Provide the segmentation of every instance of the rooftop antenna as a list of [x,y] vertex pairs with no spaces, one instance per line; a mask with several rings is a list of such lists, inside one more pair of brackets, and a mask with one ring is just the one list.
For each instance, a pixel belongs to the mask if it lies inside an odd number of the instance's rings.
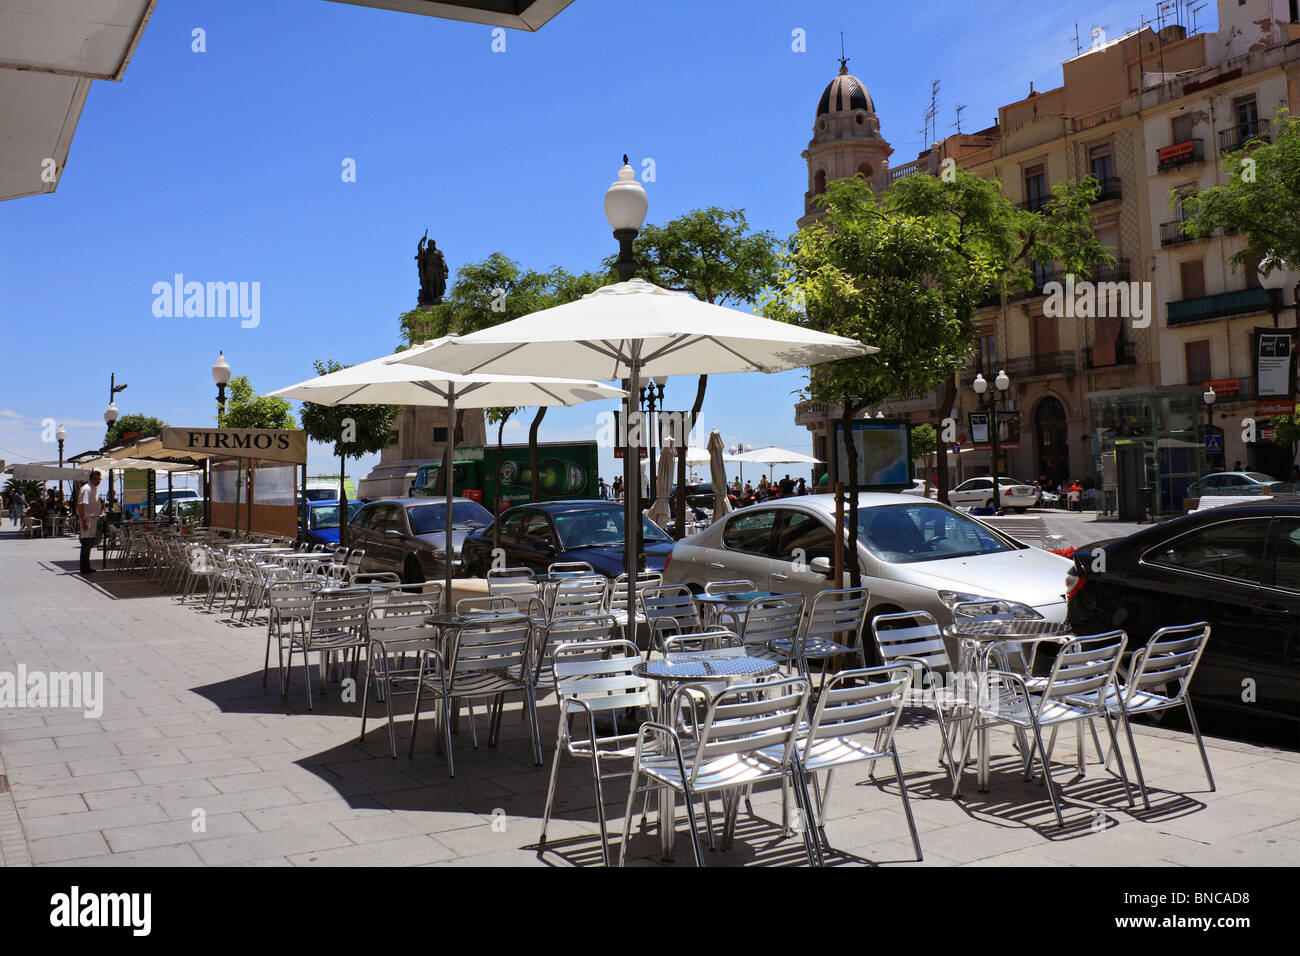
[[936,124],[938,109],[938,102],[940,86],[940,81],[937,79],[932,82],[932,95],[930,104],[924,115],[928,139],[927,147],[930,139],[937,143],[937,129]]
[[956,122],[949,128],[955,128],[958,135],[962,135],[962,113],[968,108],[964,105],[958,105],[956,108]]
[[1079,26],[1076,20],[1073,40],[1076,50],[1076,57],[1082,54],[1082,50],[1079,32]]
[[1205,8],[1206,4],[1203,2],[1195,6],[1190,7],[1190,12],[1192,19],[1192,30],[1190,35],[1194,35],[1199,32],[1198,17],[1199,13]]

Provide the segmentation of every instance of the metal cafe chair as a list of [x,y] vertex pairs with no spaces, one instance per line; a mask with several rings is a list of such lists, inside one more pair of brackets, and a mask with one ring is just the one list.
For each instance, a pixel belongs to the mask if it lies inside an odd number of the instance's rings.
[[[609,773],[603,765],[613,761],[632,761],[636,754],[637,730],[630,725],[620,730],[619,719],[622,712],[648,709],[651,705],[648,681],[634,675],[634,667],[641,661],[637,646],[628,640],[601,640],[559,644],[554,650],[553,678],[559,715],[556,744],[550,776],[539,844],[539,854],[545,850],[547,829],[551,817],[562,755],[590,762],[601,835],[602,858],[605,866],[611,865],[603,785],[605,780],[628,775],[628,771]],[[611,732],[601,732],[597,725],[598,716]]]
[[617,627],[617,620],[610,613],[559,618],[544,626],[534,626],[535,646],[533,657],[535,671],[534,684],[536,688],[550,687],[554,681],[553,662],[555,649],[562,644],[571,646],[609,641]]
[[919,684],[914,677],[921,676],[919,700],[933,707],[940,725],[941,735],[940,765],[946,769],[952,784],[956,785],[958,776],[952,753],[953,739],[958,723],[964,723],[968,731],[970,723],[965,685],[945,687],[935,671],[955,677],[960,681],[966,676],[953,668],[939,625],[933,616],[923,611],[878,615],[871,623],[871,631],[881,659],[888,666],[906,665],[913,674],[913,688]]
[[589,574],[594,574],[595,570],[590,563],[581,561],[562,561],[558,562],[553,562],[547,567],[548,574],[579,572]]
[[[709,581],[704,586],[704,594],[709,595],[714,595],[752,592],[757,590],[755,583],[749,580]],[[710,625],[715,624],[726,626],[732,626],[737,622],[723,618],[738,618],[739,608],[708,606],[707,616],[711,618]]]
[[[801,812],[807,813],[807,799],[796,749],[797,735],[810,693],[810,683],[800,676],[762,684],[736,684],[716,695],[708,695],[706,713],[693,738],[681,739],[674,716],[673,725],[654,721],[643,723],[638,732],[618,864],[625,864],[634,801],[642,778],[652,787],[666,787],[683,796],[688,808],[694,857],[698,867],[704,864],[694,804],[695,798],[721,791],[733,791],[727,799],[729,821],[734,822],[740,789],[764,782],[786,782],[793,787]],[[820,852],[805,826],[802,831],[809,864],[820,864]],[[676,698],[679,703],[705,691],[687,684]],[[660,820],[660,826],[672,826],[672,821]]]
[[531,569],[523,567],[514,568],[491,568],[487,574],[487,585],[489,594],[495,596],[500,595],[513,597],[518,603],[527,606],[531,615],[543,614],[542,592]]
[[[868,761],[868,774],[874,780],[874,761],[887,757],[891,759],[917,860],[923,857],[894,738],[912,675],[911,666],[904,664],[845,671],[836,674],[827,683],[819,696],[810,722],[799,738],[799,753],[803,771],[811,779],[818,834],[826,851],[832,850],[825,832],[825,812],[829,801],[833,770],[840,767]],[[825,786],[819,789],[816,774],[825,770]],[[783,799],[783,817],[787,809]]]
[[[1150,713],[1183,706],[1188,714],[1210,790],[1216,790],[1207,755],[1191,703],[1189,693],[1191,682],[1211,633],[1211,626],[1204,621],[1196,624],[1165,627],[1155,632],[1147,645],[1133,652],[1128,680],[1112,683],[1105,700],[1106,709],[1121,721],[1126,734],[1144,807],[1150,809],[1148,793],[1129,720],[1134,714]],[[1167,691],[1171,685],[1176,687],[1172,694]],[[1111,760],[1108,752],[1106,764]]]
[[608,579],[601,575],[586,575],[561,581],[556,585],[547,610],[547,620],[584,615],[603,614],[607,612],[607,593],[609,586]]
[[778,661],[785,665],[795,661],[794,645],[804,614],[806,602],[802,593],[753,599],[737,614],[738,632],[748,655]]
[[[426,600],[393,596],[384,604],[371,607],[369,625],[370,645],[367,655],[366,679],[363,691],[360,732],[358,742],[364,743],[370,690],[374,685],[377,698],[385,704],[389,739],[393,759],[398,757],[392,701],[397,694],[414,694],[419,672],[419,654],[425,650],[439,647],[439,629],[425,620],[433,614],[435,606]],[[410,690],[399,690],[403,686],[410,686]]]
[[[770,646],[780,654],[788,654],[797,662],[801,675],[809,676],[809,661],[824,662],[840,654],[858,654],[864,668],[867,664],[862,639],[868,610],[869,592],[865,587],[825,590],[815,595],[799,633],[791,640],[779,639],[770,642]],[[847,635],[844,642],[839,641],[840,635]],[[824,671],[822,681],[823,687],[827,676]]]
[[665,637],[671,635],[698,632],[704,625],[690,589],[682,585],[652,585],[639,590],[640,613],[637,617],[648,625],[651,634],[646,653],[647,661],[652,650],[662,650]]
[[421,651],[409,753],[413,757],[422,698],[427,693],[437,698],[438,718],[447,752],[449,776],[455,776],[451,723],[453,702],[462,699],[483,699],[492,701],[489,746],[495,746],[499,736],[504,699],[507,694],[520,694],[529,719],[529,732],[536,766],[543,764],[533,682],[532,659],[532,622],[525,614],[468,620],[451,628],[442,650],[430,648]]
[[1044,747],[1041,730],[1100,717],[1104,719],[1113,750],[1118,760],[1127,799],[1134,805],[1122,756],[1118,750],[1110,713],[1106,705],[1126,643],[1125,632],[1118,630],[1098,635],[1077,638],[1062,646],[1042,693],[1037,693],[1028,688],[1022,675],[1004,671],[992,670],[978,700],[974,702],[975,718],[958,763],[958,784],[968,757],[971,742],[983,727],[1001,723],[1034,733],[1026,764],[1032,769],[1033,756],[1038,755],[1049,797],[1059,826],[1065,826],[1050,766],[1050,750]]
[[312,710],[312,704],[309,653],[316,652],[325,655],[341,651],[352,651],[356,654],[369,646],[369,614],[373,594],[368,588],[340,589],[328,594],[314,593],[305,627],[296,631],[290,629],[288,660],[283,672],[282,696],[287,696],[293,655],[296,648],[302,651],[308,708]]
[[[628,584],[627,573],[621,573],[609,585],[604,604],[604,609],[618,618],[624,631],[627,626]],[[643,571],[636,574],[632,585],[636,599],[633,603],[633,616],[634,624],[638,629],[646,623],[640,600],[640,595],[644,588],[662,585],[662,576],[660,572]],[[637,634],[623,634],[627,639],[636,640]]]
[[304,629],[310,614],[313,597],[322,585],[317,580],[300,581],[272,582],[268,585],[267,602],[268,610],[266,652],[264,660],[263,687],[267,685],[269,666],[269,655],[272,639],[276,639],[280,673],[284,673],[283,649],[287,629]]

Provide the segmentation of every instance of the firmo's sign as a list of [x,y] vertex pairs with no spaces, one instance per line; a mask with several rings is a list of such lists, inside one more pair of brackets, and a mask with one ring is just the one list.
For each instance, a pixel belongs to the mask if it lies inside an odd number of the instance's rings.
[[306,464],[306,433],[300,430],[203,428],[165,427],[160,435],[163,449],[173,451],[245,458],[252,458]]

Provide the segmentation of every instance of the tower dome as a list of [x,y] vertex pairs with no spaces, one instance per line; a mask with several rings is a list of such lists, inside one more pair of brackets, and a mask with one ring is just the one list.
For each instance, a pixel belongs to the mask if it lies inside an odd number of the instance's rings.
[[859,79],[848,72],[846,59],[842,59],[839,73],[825,89],[819,101],[816,116],[820,117],[833,113],[850,112],[861,110],[874,114],[875,110],[872,100],[864,85]]

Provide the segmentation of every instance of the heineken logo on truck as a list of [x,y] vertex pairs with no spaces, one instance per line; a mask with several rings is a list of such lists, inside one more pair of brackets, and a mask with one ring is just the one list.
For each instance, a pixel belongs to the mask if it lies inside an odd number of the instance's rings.
[[[511,504],[532,499],[533,475],[531,467],[529,445],[520,443],[498,447],[490,445],[475,448],[477,455],[462,457],[462,449],[457,449],[453,472],[453,494],[464,497],[479,496],[481,505],[495,512]],[[597,441],[580,442],[542,442],[536,446],[538,489],[538,497],[543,500],[595,498],[598,493],[599,458]],[[419,467],[410,488],[410,494],[417,496],[440,496],[446,493],[441,479],[442,461],[431,461]]]
[[[541,489],[545,492],[555,492],[572,493],[583,489],[587,481],[586,472],[573,463],[552,458],[539,461],[539,481]],[[527,466],[512,460],[502,462],[500,470],[500,479],[503,485],[532,486],[532,472]]]

